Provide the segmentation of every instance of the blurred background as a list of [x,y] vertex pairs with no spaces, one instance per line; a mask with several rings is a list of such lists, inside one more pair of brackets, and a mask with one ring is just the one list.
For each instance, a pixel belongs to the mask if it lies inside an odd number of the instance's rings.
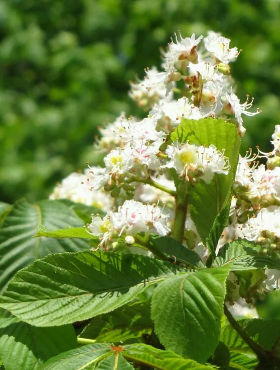
[[0,200],[11,203],[24,196],[31,202],[48,197],[56,183],[74,171],[86,167],[85,161],[94,161],[92,147],[98,126],[113,121],[123,110],[129,114],[141,115],[134,103],[128,98],[129,80],[134,80],[136,74],[143,79],[144,67],[155,65],[160,66],[160,48],[165,46],[174,32],[181,30],[182,36],[206,34],[209,29],[220,33],[232,40],[231,45],[243,50],[236,63],[232,64],[232,74],[236,81],[236,92],[242,103],[248,94],[255,97],[254,112],[258,106],[263,113],[253,117],[244,117],[244,124],[247,130],[243,143],[243,152],[250,146],[260,145],[262,151],[269,151],[271,147],[269,141],[275,124],[280,124],[280,0],[272,0],[156,0],[6,0],[0,2],[0,194]]

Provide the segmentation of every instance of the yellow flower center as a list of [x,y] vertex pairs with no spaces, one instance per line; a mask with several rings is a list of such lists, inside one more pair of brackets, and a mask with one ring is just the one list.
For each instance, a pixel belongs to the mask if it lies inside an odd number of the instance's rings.
[[122,161],[122,157],[120,156],[115,156],[111,157],[111,163],[114,165],[120,164]]
[[196,161],[196,156],[194,152],[190,151],[184,151],[180,153],[179,156],[180,161],[184,163],[184,164],[195,163]]
[[108,232],[110,228],[111,224],[109,220],[105,220],[105,222],[99,226],[101,232],[104,233]]

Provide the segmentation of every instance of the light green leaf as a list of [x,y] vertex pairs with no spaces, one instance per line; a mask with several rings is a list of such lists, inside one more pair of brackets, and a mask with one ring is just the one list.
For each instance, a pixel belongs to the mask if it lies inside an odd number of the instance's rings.
[[27,266],[35,260],[52,253],[76,251],[84,250],[90,247],[88,241],[76,239],[75,240],[67,239],[59,239],[61,240],[47,238],[35,239],[34,236],[38,228],[42,224],[52,229],[63,228],[70,226],[77,227],[83,225],[83,221],[71,210],[61,202],[48,200],[44,200],[34,204],[29,204],[26,200],[22,199],[15,203],[12,209],[4,220],[0,230],[0,253],[1,257],[0,264],[1,275],[0,280],[0,291],[4,289],[8,282],[14,275],[19,270]]
[[189,357],[201,362],[205,362],[212,353],[218,344],[221,325],[221,318],[223,314],[223,304],[226,291],[225,284],[229,269],[229,266],[225,268],[209,269],[200,271],[182,276],[175,276],[163,282],[156,288],[152,298],[152,318],[155,323],[155,331],[159,338],[161,343],[169,350],[171,350],[185,357]]
[[116,351],[113,355],[111,355],[98,363],[96,367],[96,370],[133,370],[134,368],[130,363],[125,360],[121,353],[120,353]]
[[154,248],[164,254],[174,258],[174,262],[178,261],[179,262],[186,263],[192,267],[204,268],[204,267],[198,254],[182,245],[181,243],[170,237],[153,236],[150,240]]
[[112,354],[112,351],[109,344],[94,344],[80,347],[70,351],[62,353],[48,360],[45,364],[40,367],[40,370],[69,370],[89,369],[94,369],[94,365]]
[[7,309],[22,320],[37,326],[50,326],[61,325],[90,318],[105,313],[112,311],[132,301],[137,295],[146,290],[149,286],[160,282],[165,278],[179,272],[179,268],[170,263],[139,255],[84,251],[86,252],[57,254],[48,256],[41,260],[36,261],[30,266],[18,272],[9,284],[7,289],[0,299],[0,306]]
[[138,362],[156,369],[169,370],[190,370],[188,369],[197,370],[215,370],[212,366],[203,365],[191,359],[185,359],[173,352],[168,350],[162,350],[143,344],[135,344],[131,345],[128,345],[124,347],[123,355],[126,359]]
[[81,333],[79,337],[82,338],[93,339],[97,342],[120,343],[129,343],[132,339],[134,343],[138,341],[143,341],[142,336],[151,334],[153,323],[150,317],[150,305],[142,302],[136,302],[117,309],[112,312],[93,318]]
[[252,354],[245,354],[237,352],[231,352],[230,365],[230,370],[254,370],[259,362],[256,356]]
[[73,228],[75,227],[69,227],[65,229],[54,230],[50,230],[44,226],[40,226],[35,236],[36,237],[40,237],[44,236],[45,237],[49,237],[61,239],[62,238],[77,238],[88,239],[92,239],[97,241],[96,245],[97,244],[99,243],[99,238],[88,233],[84,227],[79,227]]
[[[141,344],[136,344],[116,347],[103,344],[95,344],[91,345],[87,345],[62,354],[51,359],[44,364],[40,370],[66,370],[91,369],[108,370],[115,369],[111,364],[116,364],[117,365],[116,369],[123,370],[129,370],[134,368],[125,360],[136,362],[136,363],[156,369],[165,370],[214,370],[214,367],[202,365],[190,359],[185,359],[170,351],[163,351],[147,345]],[[122,363],[124,367],[121,367]]]
[[0,329],[0,355],[6,370],[37,370],[41,363],[58,354],[76,347],[76,336],[73,327],[70,325],[52,328],[37,328],[23,322],[17,322],[18,320],[10,314],[1,310],[1,318],[8,320],[8,325]]
[[231,168],[227,176],[220,174],[215,174],[213,181],[209,185],[202,181],[195,186],[191,199],[191,215],[202,240],[205,244],[215,220],[225,207],[231,195],[231,189],[234,178],[237,165],[240,143],[240,139],[238,135],[236,126],[221,119],[206,118],[197,121],[195,120],[182,119],[181,123],[178,127],[170,136],[173,141],[177,139],[181,142],[186,142],[187,140],[192,144],[210,146],[211,144],[215,145],[218,150],[223,151],[225,155],[229,158]]
[[272,257],[261,255],[259,252],[261,247],[252,242],[242,239],[244,240],[237,240],[233,242],[227,244],[221,248],[216,259],[215,260],[213,265],[214,267],[223,266],[224,264],[231,263],[231,271],[238,271],[254,269],[275,269],[280,270],[280,259],[270,258]]

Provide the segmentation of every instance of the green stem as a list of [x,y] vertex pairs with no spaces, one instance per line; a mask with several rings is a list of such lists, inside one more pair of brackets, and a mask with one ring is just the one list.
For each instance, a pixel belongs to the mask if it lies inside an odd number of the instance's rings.
[[175,218],[173,230],[173,234],[172,235],[174,239],[182,243],[183,241],[185,228],[185,224],[187,212],[188,202],[188,194],[186,194],[182,197],[178,196],[176,197]]
[[93,340],[85,338],[77,338],[77,342],[80,344],[92,344],[96,343],[96,340]]
[[156,182],[150,178],[143,178],[139,176],[133,175],[131,175],[130,179],[126,182],[130,183],[133,182],[137,182],[147,184],[163,191],[173,196],[176,196],[176,191],[170,189]]
[[252,339],[241,327],[238,323],[234,318],[226,306],[225,304],[224,307],[224,312],[229,322],[239,335],[257,355],[259,358],[264,360],[270,358],[269,353],[260,346],[255,342]]

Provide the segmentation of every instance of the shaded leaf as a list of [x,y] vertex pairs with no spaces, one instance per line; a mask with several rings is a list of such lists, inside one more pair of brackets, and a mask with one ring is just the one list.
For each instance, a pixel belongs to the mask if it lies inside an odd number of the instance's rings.
[[15,203],[12,209],[5,219],[0,230],[0,253],[1,257],[0,264],[0,270],[2,270],[0,281],[0,290],[2,290],[17,271],[28,265],[37,259],[52,253],[84,250],[89,248],[88,241],[82,240],[60,239],[60,240],[48,238],[35,239],[34,236],[39,226],[43,224],[47,227],[54,229],[57,228],[64,228],[68,226],[82,226],[83,223],[74,212],[60,202],[49,200],[44,200],[30,205],[26,200],[22,199]]
[[68,253],[51,255],[35,262],[30,266],[18,272],[0,299],[0,306],[7,309],[22,320],[37,326],[48,326],[61,325],[90,318],[113,310],[128,303],[151,285],[161,282],[165,278],[179,272],[179,268],[170,263],[139,255],[110,253],[86,251],[77,253]]
[[170,257],[174,257],[174,262],[178,261],[179,262],[186,263],[193,267],[205,268],[204,267],[198,254],[182,245],[181,243],[170,237],[152,236],[150,240],[154,248],[164,254]]
[[118,342],[127,343],[133,339],[133,342],[142,341],[142,335],[148,335],[152,332],[153,323],[150,317],[150,309],[149,304],[141,302],[137,302],[117,309],[112,312],[93,318],[89,324],[84,328],[79,337],[84,338],[93,339],[97,342],[120,343]]
[[171,350],[185,357],[190,357],[201,362],[205,362],[212,353],[218,344],[221,325],[221,318],[223,314],[223,304],[226,291],[225,286],[225,282],[229,271],[229,267],[224,268],[210,269],[200,271],[182,276],[175,276],[163,282],[156,288],[152,298],[152,318],[155,323],[155,331],[159,338],[161,343],[169,350]]
[[0,329],[0,355],[6,370],[33,370],[37,369],[41,363],[58,354],[76,347],[76,336],[73,327],[70,325],[52,328],[38,328],[23,322],[16,322],[18,320],[10,314],[1,310],[2,316],[1,318],[5,318],[9,323],[8,325]]

